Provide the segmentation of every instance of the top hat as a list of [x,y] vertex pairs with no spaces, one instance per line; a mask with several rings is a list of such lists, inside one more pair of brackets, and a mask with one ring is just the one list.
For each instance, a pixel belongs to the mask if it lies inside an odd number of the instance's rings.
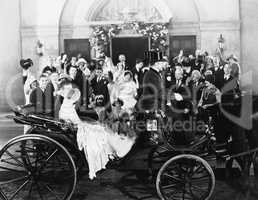
[[33,65],[33,61],[29,58],[27,59],[21,59],[20,61],[20,65],[23,69],[27,70],[29,68]]
[[146,64],[154,64],[156,62],[160,61],[162,58],[163,57],[162,52],[154,51],[146,51],[144,54],[144,60]]

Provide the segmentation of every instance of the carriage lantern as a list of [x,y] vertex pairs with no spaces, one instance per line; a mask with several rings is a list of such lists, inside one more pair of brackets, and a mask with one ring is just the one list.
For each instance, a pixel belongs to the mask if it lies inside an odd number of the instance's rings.
[[222,35],[221,33],[218,39],[219,48],[222,50],[224,49],[224,44],[225,40]]

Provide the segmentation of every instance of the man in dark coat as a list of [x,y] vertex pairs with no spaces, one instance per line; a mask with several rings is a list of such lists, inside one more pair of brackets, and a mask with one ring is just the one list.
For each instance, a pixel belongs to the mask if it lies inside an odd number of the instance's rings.
[[105,106],[109,104],[110,102],[110,98],[107,85],[108,83],[107,79],[103,76],[103,70],[99,65],[96,70],[96,77],[94,77],[91,81],[91,86],[93,91],[94,97],[95,95],[96,106]]
[[183,77],[184,72],[182,68],[177,68],[175,71],[175,85],[172,86],[172,88],[170,88],[169,95],[171,98],[172,111],[176,112],[174,113],[179,113],[179,114],[185,111],[185,109],[189,109],[189,101],[191,98],[191,93],[186,86]]
[[157,110],[162,109],[162,105],[164,98],[164,87],[162,84],[162,79],[160,73],[161,69],[162,71],[162,66],[157,63],[159,62],[157,62],[149,68],[151,69],[145,73],[143,80],[143,93],[139,103],[140,108],[144,110],[149,110],[153,111]]
[[144,73],[142,70],[142,69],[144,65],[144,64],[143,60],[139,59],[136,59],[136,64],[134,68],[132,69],[133,77],[134,81],[135,81],[137,86],[138,86],[137,94],[138,98],[142,95],[142,85],[143,81]]
[[46,88],[49,81],[47,76],[45,75],[41,75],[39,79],[39,86],[32,91],[30,95],[30,104],[25,106],[25,108],[29,113],[46,114],[52,115],[52,110],[46,109],[46,101],[47,99]]
[[215,82],[214,85],[220,90],[221,90],[224,84],[224,73],[223,66],[218,66],[220,67],[215,67],[214,74],[215,78]]

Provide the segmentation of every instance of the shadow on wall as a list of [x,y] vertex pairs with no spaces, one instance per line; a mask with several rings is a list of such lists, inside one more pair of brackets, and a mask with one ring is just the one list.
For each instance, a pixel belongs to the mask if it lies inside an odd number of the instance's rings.
[[[24,104],[24,96],[22,78],[21,68],[14,65],[13,65],[9,67],[8,66],[9,70],[5,70],[5,72],[0,74],[0,86],[1,84],[0,91],[0,113],[3,112],[7,112],[11,110],[11,108],[17,105],[21,105]],[[2,65],[0,65],[0,68],[2,69],[5,67]]]

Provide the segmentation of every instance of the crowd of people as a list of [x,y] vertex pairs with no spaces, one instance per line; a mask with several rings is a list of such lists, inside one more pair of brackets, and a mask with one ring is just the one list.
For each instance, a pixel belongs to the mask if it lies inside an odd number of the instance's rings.
[[[60,90],[63,81],[69,81],[74,87],[78,88],[81,94],[79,100],[75,105],[76,110],[81,116],[90,115],[95,119],[102,121],[109,119],[115,120],[125,114],[129,116],[137,110],[162,110],[166,112],[168,106],[173,113],[188,113],[193,107],[209,110],[210,115],[214,115],[214,106],[223,101],[225,104],[234,102],[240,94],[239,83],[240,67],[236,56],[232,55],[226,59],[222,59],[219,55],[212,56],[205,52],[196,49],[195,55],[185,55],[182,49],[177,56],[170,61],[168,57],[156,52],[146,52],[143,59],[136,58],[135,66],[129,66],[126,61],[126,55],[120,54],[116,66],[104,52],[99,52],[99,58],[89,61],[83,58],[80,53],[77,57],[69,58],[65,53],[56,58],[50,57],[50,64],[43,69],[38,79],[30,72],[33,65],[32,59],[21,60],[21,65],[23,69],[24,92],[26,103],[26,109],[30,112],[43,113],[51,116],[58,117],[63,100]],[[227,83],[232,83],[229,89],[224,87]],[[232,123],[227,120],[227,125]],[[88,112],[94,110],[94,112]]]
[[[80,150],[84,149],[90,169],[90,178],[96,177],[96,172],[104,168],[111,155],[121,157],[125,156],[130,150],[138,136],[129,130],[129,126],[120,127],[121,119],[133,120],[134,113],[158,111],[164,116],[183,121],[193,114],[198,113],[198,119],[202,119],[206,124],[212,117],[216,125],[215,132],[218,143],[226,142],[231,136],[236,140],[240,139],[233,128],[237,127],[218,109],[218,104],[223,103],[226,110],[233,115],[239,114],[239,109],[233,106],[241,94],[239,85],[240,67],[236,56],[232,55],[225,60],[218,56],[211,56],[206,52],[197,50],[195,55],[187,55],[181,50],[177,56],[171,60],[159,52],[145,52],[144,59],[137,58],[134,66],[129,66],[126,61],[126,56],[122,54],[118,56],[118,62],[115,66],[111,59],[101,52],[98,58],[90,61],[83,58],[80,54],[76,57],[69,58],[65,53],[55,59],[50,56],[50,64],[44,68],[37,79],[32,73],[33,62],[31,59],[21,60],[20,64],[23,69],[23,76],[25,100],[25,105],[21,108],[24,112],[42,114],[71,122],[78,126],[77,141]],[[184,142],[188,142],[189,134],[185,134],[185,130],[181,130],[176,133]],[[99,124],[88,123],[87,119],[92,119]],[[101,124],[106,124],[110,128],[106,129]],[[25,132],[30,127],[25,127]]]

